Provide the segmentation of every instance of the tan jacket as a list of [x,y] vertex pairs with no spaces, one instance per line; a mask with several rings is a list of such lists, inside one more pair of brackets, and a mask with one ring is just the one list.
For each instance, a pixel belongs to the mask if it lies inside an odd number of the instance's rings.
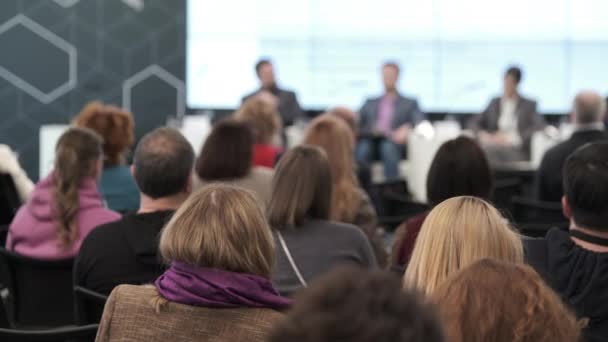
[[247,308],[229,309],[197,307],[170,302],[161,307],[160,313],[156,312],[151,301],[159,295],[153,286],[143,286],[121,285],[114,289],[107,302],[97,336],[96,341],[101,342],[110,341],[114,342],[131,341],[154,342],[207,341],[211,342],[250,341],[265,341],[267,334],[272,327],[275,321],[281,318],[283,314],[270,309]]

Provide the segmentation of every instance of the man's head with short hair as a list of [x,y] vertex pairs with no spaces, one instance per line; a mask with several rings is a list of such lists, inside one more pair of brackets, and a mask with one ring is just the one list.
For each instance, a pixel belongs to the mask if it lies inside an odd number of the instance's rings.
[[574,102],[574,108],[573,110],[575,123],[583,125],[597,123],[603,121],[603,117],[606,109],[606,102],[599,94],[593,91],[583,91],[576,95]]
[[517,94],[518,90],[517,89],[523,77],[523,73],[520,67],[516,66],[510,66],[506,71],[504,77],[504,81],[503,85],[504,89],[504,92],[507,97],[511,97]]
[[268,59],[261,59],[256,63],[255,68],[256,74],[261,82],[262,88],[271,88],[276,86],[276,81],[274,73],[273,63]]
[[400,66],[395,62],[389,61],[382,64],[382,75],[383,83],[386,92],[390,92],[397,91],[397,85],[400,73]]
[[325,342],[340,341],[363,342],[390,341],[397,342],[439,342],[444,341],[442,328],[435,309],[420,294],[407,290],[402,290],[399,277],[387,272],[377,271],[369,271],[353,268],[344,268],[322,277],[298,295],[294,306],[285,319],[278,323],[269,340],[273,342]]
[[149,133],[142,138],[135,151],[134,160],[134,178],[141,192],[145,195],[153,199],[168,197],[189,191],[190,179],[192,171],[194,158],[193,148],[179,131],[169,128],[159,128]]
[[599,231],[608,232],[608,143],[603,142],[585,145],[572,154],[567,160],[563,168],[564,190],[564,196],[562,200],[565,215],[570,218],[576,227]]

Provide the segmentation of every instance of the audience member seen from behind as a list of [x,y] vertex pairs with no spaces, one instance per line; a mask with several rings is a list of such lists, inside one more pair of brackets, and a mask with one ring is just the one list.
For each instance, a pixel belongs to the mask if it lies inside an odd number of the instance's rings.
[[286,309],[290,303],[288,299],[279,296],[270,280],[275,255],[272,234],[261,208],[249,191],[225,184],[209,185],[190,197],[176,213],[161,234],[160,243],[160,254],[171,267],[151,286],[121,285],[114,290],[108,300],[97,337],[98,342],[123,340],[153,342],[159,341],[265,341],[268,333],[275,322],[282,317],[280,311]]
[[260,87],[259,89],[243,98],[243,103],[252,98],[260,96],[273,103],[275,107],[281,115],[282,121],[285,126],[291,126],[304,115],[303,111],[298,102],[296,95],[293,91],[282,89],[277,83],[273,65],[271,61],[267,59],[262,59],[255,64],[255,71],[257,76],[260,81]]
[[355,163],[353,158],[355,138],[348,126],[340,119],[329,114],[324,114],[313,120],[308,127],[303,143],[320,147],[326,154],[330,166],[332,186],[333,190],[330,207],[330,220],[352,224],[362,229],[368,237],[374,248],[377,260],[382,265],[386,265],[387,255],[382,236],[378,231],[377,218],[376,212],[367,195],[359,186],[355,173]]
[[228,182],[246,189],[253,191],[261,204],[266,207],[270,200],[272,179],[273,174],[272,169],[252,165],[253,158],[254,136],[251,128],[245,123],[229,119],[217,124],[205,141],[195,165],[195,177],[194,186],[195,190],[207,184],[214,182]]
[[[424,115],[420,110],[417,100],[401,95],[397,89],[400,72],[400,68],[396,63],[388,62],[382,66],[382,76],[385,94],[367,100],[359,112],[359,132],[361,136],[357,144],[356,153],[358,163],[364,167],[368,166],[372,161],[373,151],[377,149],[384,166],[384,173],[387,180],[394,180],[399,178],[399,164],[404,146],[407,142],[411,129],[419,122],[424,119]],[[379,146],[375,144],[377,138],[381,138]]]
[[512,66],[506,70],[503,80],[503,94],[499,97],[493,98],[486,108],[478,117],[473,120],[475,128],[478,132],[480,143],[488,152],[488,156],[494,162],[505,162],[525,159],[529,157],[532,134],[544,126],[544,121],[542,117],[537,111],[537,102],[520,94],[518,87],[523,77],[520,67]]
[[98,101],[93,101],[85,106],[73,121],[74,126],[88,128],[99,134],[103,139],[104,167],[100,181],[100,190],[110,209],[121,212],[134,211],[139,207],[139,191],[132,177],[129,167],[126,163],[126,155],[134,141],[134,121],[131,113],[114,106],[106,105]]
[[[426,187],[428,201],[432,207],[450,198],[460,196],[472,196],[487,199],[491,197],[493,186],[493,176],[484,152],[474,140],[467,137],[462,136],[446,142],[440,147],[433,160],[427,175]],[[402,267],[407,266],[418,235],[429,212],[425,212],[414,217],[401,224],[397,229],[391,255],[391,266]]]
[[77,254],[83,240],[97,226],[120,218],[119,214],[105,208],[102,198],[96,186],[102,170],[102,139],[95,133],[86,129],[72,128],[65,132],[57,142],[54,168],[52,173],[38,183],[29,199],[19,210],[10,226],[6,244],[7,249],[29,257],[51,260],[71,258]]
[[354,112],[348,108],[343,106],[339,106],[329,109],[328,113],[337,117],[344,121],[350,129],[355,137],[356,139],[357,134],[358,126],[357,128],[358,122],[357,123],[358,114]]
[[580,326],[575,317],[566,307],[557,294],[552,291],[535,271],[528,266],[489,259],[484,259],[473,264],[454,274],[435,291],[434,299],[439,307],[449,341],[454,342],[484,341],[501,342],[573,342],[580,341]]
[[523,262],[523,249],[521,239],[512,229],[496,208],[485,201],[475,197],[464,196],[449,199],[437,205],[426,218],[418,237],[408,266],[404,278],[404,286],[421,290],[428,295],[432,295],[437,288],[444,283],[447,277],[478,260],[486,258],[494,258],[510,262]]
[[15,189],[22,203],[27,201],[34,189],[34,185],[20,165],[17,155],[9,146],[0,143],[0,172],[9,175],[12,179],[15,186]]
[[325,153],[317,147],[303,145],[288,151],[278,164],[273,181],[272,195],[268,210],[270,226],[274,228],[277,241],[277,266],[272,279],[282,294],[289,295],[306,286],[308,282],[341,264],[352,264],[367,268],[376,268],[377,264],[369,239],[360,229],[352,225],[330,221],[332,192],[331,169]]
[[590,143],[603,140],[608,140],[608,135],[605,131],[605,127],[603,120],[606,109],[606,102],[599,94],[589,91],[579,93],[575,98],[572,118],[574,125],[574,132],[569,139],[548,150],[545,154],[543,158],[537,173],[538,196],[540,200],[544,201],[559,202],[563,194],[563,181],[561,171],[568,157],[581,146]]
[[130,284],[137,285],[151,282],[161,275],[164,270],[158,255],[158,237],[161,230],[190,193],[194,153],[190,144],[178,131],[168,128],[160,128],[143,137],[136,148],[132,171],[141,193],[140,207],[137,213],[128,214],[120,220],[106,224],[97,228],[84,240],[75,265],[75,280],[77,285],[104,294],[109,294],[113,288],[121,284]]
[[273,168],[283,150],[283,149],[273,144],[273,141],[277,138],[281,128],[281,120],[278,111],[269,103],[263,99],[258,97],[254,97],[244,102],[240,109],[236,111],[235,115],[236,119],[248,123],[253,129],[255,140],[253,155],[253,166],[259,166]]
[[444,342],[441,322],[435,309],[417,293],[402,290],[399,279],[392,274],[378,271],[371,272],[349,268],[345,268],[331,273],[314,282],[310,288],[303,291],[296,298],[294,306],[285,319],[279,322],[270,337],[269,342],[330,342],[339,341],[362,342],[379,342],[383,341],[400,342]]
[[589,320],[584,339],[591,342],[605,341],[608,334],[608,142],[601,142],[582,147],[568,158],[563,169],[564,191],[562,203],[565,216],[570,219],[570,231],[554,228],[547,233],[544,239],[525,239],[527,262],[532,265],[575,311],[579,318]]

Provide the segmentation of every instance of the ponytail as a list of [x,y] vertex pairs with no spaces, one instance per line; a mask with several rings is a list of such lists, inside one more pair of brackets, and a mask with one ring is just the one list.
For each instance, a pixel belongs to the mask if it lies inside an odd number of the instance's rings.
[[75,219],[79,208],[79,190],[82,182],[85,178],[93,176],[95,172],[94,162],[100,159],[102,140],[98,135],[87,129],[72,128],[62,135],[57,144],[54,172],[54,199],[57,222],[57,238],[61,248],[67,249],[79,238],[79,230]]

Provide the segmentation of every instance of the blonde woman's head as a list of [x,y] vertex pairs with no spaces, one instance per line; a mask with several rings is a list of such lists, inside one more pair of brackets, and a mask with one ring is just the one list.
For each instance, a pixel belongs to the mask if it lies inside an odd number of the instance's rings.
[[513,231],[508,223],[496,209],[486,201],[474,197],[464,196],[449,199],[441,203],[434,208],[425,220],[417,239],[408,268],[404,277],[404,286],[410,288],[416,288],[428,294],[432,294],[439,285],[449,276],[459,270],[481,259],[490,258],[512,262],[523,262],[523,249],[521,240],[518,234]]
[[264,214],[251,192],[234,186],[223,184],[212,184],[195,193],[181,206],[161,233],[160,246],[160,254],[166,262],[179,261],[194,266],[219,269],[234,272],[252,274],[269,278],[274,260],[274,244],[272,235]]
[[257,95],[244,102],[240,108],[236,111],[234,115],[237,120],[247,122],[253,130],[256,143],[261,144],[270,144],[275,136],[281,128],[282,124],[280,114],[275,106]]

